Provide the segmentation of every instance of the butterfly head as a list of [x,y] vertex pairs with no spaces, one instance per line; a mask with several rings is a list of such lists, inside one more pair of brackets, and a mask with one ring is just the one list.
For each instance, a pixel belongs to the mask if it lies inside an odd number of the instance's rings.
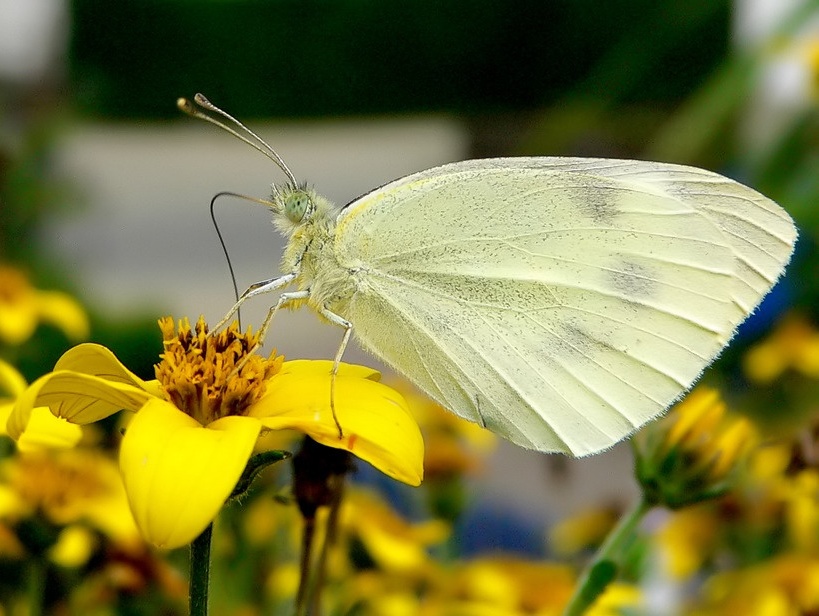
[[309,219],[315,211],[315,202],[313,198],[312,191],[302,187],[291,188],[291,187],[281,191],[276,200],[280,212],[292,223],[297,225]]
[[334,219],[334,208],[330,202],[305,185],[288,185],[274,185],[271,203],[276,225],[285,235],[292,234],[297,228],[301,228],[306,225],[327,223]]

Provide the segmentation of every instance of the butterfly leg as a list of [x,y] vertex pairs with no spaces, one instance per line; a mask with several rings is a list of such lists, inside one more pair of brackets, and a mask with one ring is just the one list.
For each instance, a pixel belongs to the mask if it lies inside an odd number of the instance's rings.
[[333,416],[339,435],[339,439],[343,438],[343,431],[340,423],[337,417],[335,407],[335,386],[336,378],[342,357],[350,339],[353,327],[351,322],[325,308],[320,310],[320,314],[331,323],[343,328],[345,330],[338,350],[335,357],[331,377],[331,388],[330,397],[331,409]]
[[310,294],[309,290],[298,291],[282,293],[274,306],[270,308],[263,322],[259,331],[259,340],[258,345],[262,344],[272,321],[279,309],[285,306],[289,303],[295,301],[309,298]]
[[277,302],[268,312],[263,322],[258,334],[257,341],[254,347],[248,351],[244,358],[240,361],[234,369],[234,374],[238,372],[255,352],[260,348],[263,343],[269,327],[278,310],[289,302],[309,298],[309,290],[298,291],[281,294]]
[[297,273],[291,273],[279,277],[254,283],[245,291],[241,295],[235,304],[215,327],[211,328],[211,332],[219,331],[236,313],[244,302],[249,298],[268,293],[283,287],[292,282],[296,277]]

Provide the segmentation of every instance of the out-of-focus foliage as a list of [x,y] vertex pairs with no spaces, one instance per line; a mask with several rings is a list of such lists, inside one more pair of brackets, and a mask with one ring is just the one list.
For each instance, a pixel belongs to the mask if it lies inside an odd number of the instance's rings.
[[631,101],[679,101],[716,64],[728,48],[729,0],[654,1],[650,0],[571,0],[451,1],[419,0],[408,4],[373,0],[322,2],[295,0],[253,0],[197,2],[152,0],[120,3],[114,12],[101,0],[77,0],[73,3],[72,80],[77,103],[88,113],[125,117],[168,117],[176,113],[172,103],[181,92],[203,91],[240,117],[305,116],[442,110],[462,114],[538,109],[587,83],[587,95],[609,97],[614,93]]

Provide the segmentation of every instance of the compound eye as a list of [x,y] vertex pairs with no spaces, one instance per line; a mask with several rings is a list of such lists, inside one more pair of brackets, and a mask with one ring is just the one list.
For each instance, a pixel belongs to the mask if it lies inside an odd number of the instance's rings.
[[311,208],[311,199],[305,192],[295,192],[290,194],[285,198],[284,207],[285,216],[291,221],[295,223],[299,223],[304,219],[305,215]]

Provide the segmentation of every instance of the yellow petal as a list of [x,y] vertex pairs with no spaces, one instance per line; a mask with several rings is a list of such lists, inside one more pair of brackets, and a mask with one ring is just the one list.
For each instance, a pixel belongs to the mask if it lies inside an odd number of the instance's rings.
[[73,423],[80,424],[90,423],[106,417],[122,409],[135,411],[142,407],[152,396],[144,390],[134,386],[72,371],[56,371],[48,374],[36,380],[17,400],[7,423],[8,434],[15,439],[19,439],[28,426],[34,408],[41,406],[49,407],[52,414]]
[[82,439],[82,428],[65,420],[54,416],[47,407],[37,407],[32,410],[27,427],[17,440],[17,446],[20,451],[28,451],[46,448],[68,448],[73,447]]
[[20,372],[12,365],[0,359],[0,393],[11,398],[15,398],[25,390],[28,384]]
[[143,542],[131,512],[119,465],[109,458],[101,456],[96,466],[96,480],[100,485],[104,485],[104,491],[92,499],[88,499],[84,506],[83,517],[92,527],[100,530],[115,542],[120,548],[141,545]]
[[450,533],[450,527],[439,519],[420,523],[410,523],[403,518],[379,496],[368,490],[355,489],[346,494],[342,506],[341,517],[343,528],[360,539],[369,554],[379,567],[394,572],[408,573],[419,570],[429,559],[427,547],[444,541]]
[[417,542],[390,532],[385,528],[373,525],[362,525],[359,530],[361,540],[379,566],[390,572],[407,573],[418,570],[427,561],[428,555],[424,546]]
[[10,345],[16,346],[22,344],[32,336],[37,326],[36,306],[29,301],[10,303],[0,302],[0,339]]
[[550,545],[554,552],[561,556],[572,556],[587,548],[601,544],[617,520],[617,514],[609,508],[593,507],[579,512],[553,525],[549,533],[549,539]]
[[788,368],[789,358],[783,353],[778,345],[770,340],[751,347],[746,353],[742,360],[743,369],[747,377],[751,380],[764,385],[772,383],[777,378]]
[[[278,375],[293,373],[305,376],[308,375],[330,375],[335,362],[331,360],[290,360],[283,363]],[[358,378],[379,381],[381,376],[380,372],[370,367],[354,364],[342,363],[339,364],[338,376]]]
[[60,533],[57,541],[48,551],[49,560],[60,566],[70,568],[79,567],[87,563],[98,541],[90,529],[77,525],[72,525],[64,528]]
[[622,583],[616,582],[607,586],[605,590],[588,610],[585,616],[609,616],[613,614],[623,613],[623,608],[639,609],[643,604],[643,600],[640,589],[637,587]]
[[21,496],[18,490],[10,485],[4,483],[0,485],[0,517],[4,520],[16,520],[27,515],[31,515],[30,507]]
[[692,444],[703,434],[712,429],[721,419],[725,411],[725,405],[717,390],[704,386],[700,386],[688,394],[674,409],[673,413],[674,423],[670,429],[666,438],[666,442],[668,446]]
[[750,450],[754,444],[756,433],[752,423],[745,418],[737,417],[720,433],[716,436],[710,446],[714,451],[716,459],[709,472],[713,480],[719,480],[729,472],[743,452]]
[[345,376],[344,370],[336,377],[335,408],[343,433],[341,439],[330,406],[330,372],[291,370],[283,370],[268,383],[266,395],[248,411],[248,415],[259,418],[265,427],[272,429],[294,429],[309,435],[317,441],[327,446],[347,450],[394,478],[410,485],[419,485],[423,475],[423,439],[403,397],[393,389],[371,380]]
[[84,374],[101,377],[105,380],[129,385],[149,392],[158,396],[159,387],[156,381],[144,381],[124,366],[109,349],[101,345],[90,343],[84,343],[71,348],[61,356],[54,366],[54,371],[73,371]]
[[261,427],[257,419],[235,416],[225,417],[205,427],[167,402],[152,398],[135,416],[128,427],[120,449],[120,466],[134,519],[144,537],[157,546],[170,549],[189,543],[200,534],[215,517],[232,490],[245,467]]
[[819,378],[819,336],[813,335],[804,341],[799,350],[798,354],[794,359],[794,367],[807,376],[813,378]]
[[88,318],[84,309],[75,299],[66,293],[55,291],[37,291],[36,299],[41,320],[52,324],[65,333],[67,337],[73,340],[83,340],[89,336],[90,328]]

